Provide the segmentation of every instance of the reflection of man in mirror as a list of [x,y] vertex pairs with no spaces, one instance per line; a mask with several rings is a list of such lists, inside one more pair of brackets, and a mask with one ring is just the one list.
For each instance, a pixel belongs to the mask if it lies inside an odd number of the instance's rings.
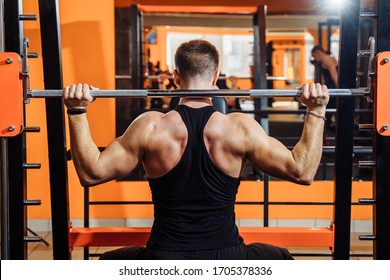
[[[312,61],[314,65],[319,65],[323,78],[323,83],[329,88],[337,88],[338,80],[338,64],[336,59],[331,55],[327,54],[321,46],[314,46],[311,52],[312,54]],[[335,125],[336,121],[335,119],[335,115],[327,113],[326,117],[328,120],[326,124],[327,130],[334,132],[335,130]],[[328,108],[336,108],[336,99],[334,98],[328,102]]]
[[311,54],[312,52],[313,61],[315,64],[320,66],[324,81],[324,84],[329,88],[336,88],[337,86],[337,77],[338,75],[337,70],[338,66],[337,65],[337,61],[333,56],[326,53],[321,46],[316,46],[312,49]]

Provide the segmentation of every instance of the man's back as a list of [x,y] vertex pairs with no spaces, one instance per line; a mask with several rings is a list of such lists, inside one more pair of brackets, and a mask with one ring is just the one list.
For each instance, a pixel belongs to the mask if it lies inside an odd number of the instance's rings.
[[[180,160],[188,141],[188,131],[181,117],[177,111],[173,110],[166,114],[162,114],[157,112],[152,112],[142,122],[151,127],[145,140],[146,144],[143,149],[144,156],[142,160],[146,173],[149,178],[157,178],[169,172]],[[241,177],[246,161],[244,153],[245,133],[240,123],[240,118],[247,118],[247,116],[240,114],[234,114],[224,115],[216,111],[210,118],[204,129],[204,141],[208,152],[215,165],[223,172],[232,177]],[[201,141],[201,139],[196,140]]]
[[[148,178],[152,193],[155,213],[155,218],[150,239],[147,247],[159,250],[182,251],[205,250],[224,248],[240,244],[238,230],[235,224],[234,204],[240,179],[227,175],[218,168],[209,155],[203,135],[207,134],[204,128],[209,125],[210,118],[217,114],[215,109],[211,106],[206,106],[199,108],[193,108],[180,104],[175,110],[185,124],[187,137],[186,146],[177,164],[164,175],[157,178]],[[216,143],[208,146],[212,147],[221,141],[210,141]],[[214,135],[208,138],[215,138]]]

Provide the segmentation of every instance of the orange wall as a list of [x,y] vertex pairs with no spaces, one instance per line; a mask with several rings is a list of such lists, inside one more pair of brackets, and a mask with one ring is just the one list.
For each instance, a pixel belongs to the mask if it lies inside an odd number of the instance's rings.
[[[64,85],[79,82],[83,82],[92,84],[103,89],[111,89],[115,87],[114,8],[114,0],[59,0],[60,7],[63,73]],[[50,210],[50,197],[45,110],[43,100],[33,99],[26,107],[27,125],[41,126],[41,133],[31,133],[27,135],[27,156],[28,162],[40,162],[43,167],[39,170],[28,170],[28,199],[42,199],[42,205],[28,208],[29,219],[47,219],[51,217]],[[92,134],[98,146],[106,146],[115,137],[115,102],[111,99],[101,99],[94,102],[90,107],[88,113]],[[310,188],[299,186],[284,182],[271,182],[271,200],[318,200],[330,201],[333,197],[333,182],[317,182]],[[127,200],[150,200],[150,193],[146,182],[111,182],[93,188],[91,192],[91,198],[98,200],[122,199]],[[43,89],[42,58],[40,39],[39,22],[25,22],[25,35],[30,41],[30,51],[37,51],[41,58],[29,60],[32,89]],[[152,217],[152,206],[125,206],[94,206],[91,210],[91,217],[96,218],[134,217],[145,218]],[[309,212],[307,206],[291,206],[287,208],[279,206],[271,206],[270,218],[332,218],[331,207],[323,207],[313,206]],[[70,213],[71,219],[83,217],[83,190],[78,181],[72,162],[69,162],[68,168],[69,178],[69,191]],[[255,182],[243,182],[238,196],[239,200],[262,199],[262,184]],[[237,206],[237,213],[240,218],[258,218],[262,216],[261,206]],[[360,183],[354,182],[354,201],[359,197],[370,197],[370,182]],[[371,219],[371,211],[366,207],[354,207],[352,213],[354,218],[365,219]],[[24,1],[24,14],[38,14],[37,1]]]
[[[114,1],[76,0],[59,0],[61,28],[63,75],[64,85],[80,82],[92,84],[103,89],[115,88],[115,82],[114,9]],[[42,131],[38,134],[28,134],[27,139],[27,157],[29,162],[39,162],[43,165],[41,169],[28,171],[28,199],[42,199],[42,205],[38,207],[29,207],[28,212],[30,218],[50,218],[50,210],[48,160],[44,100],[33,99],[26,107],[27,125],[39,125]],[[105,146],[111,141],[115,134],[115,105],[114,100],[98,100],[91,105],[88,113],[92,134],[98,146]],[[43,89],[43,83],[39,22],[25,22],[25,35],[30,41],[30,51],[36,51],[41,55],[38,60],[30,59],[31,89]],[[69,163],[70,211],[71,216],[81,216],[82,202],[82,189],[79,184],[72,162]],[[24,14],[39,14],[38,7],[38,1],[24,1]]]

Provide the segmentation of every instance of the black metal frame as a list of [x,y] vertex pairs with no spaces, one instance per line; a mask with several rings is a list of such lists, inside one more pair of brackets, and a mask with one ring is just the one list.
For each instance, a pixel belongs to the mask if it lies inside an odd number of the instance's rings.
[[143,63],[143,50],[142,29],[143,25],[142,20],[142,14],[139,10],[137,5],[130,5],[131,31],[131,70],[132,82],[131,84],[133,89],[143,89],[143,75],[142,71]]
[[[128,8],[117,8],[115,14],[116,17],[115,22],[117,31],[124,34],[116,34],[121,37],[116,38],[116,53],[125,54],[125,60],[116,60],[116,73],[129,75],[133,78],[124,80],[116,79],[116,85],[117,89],[130,89],[143,89],[144,82],[143,67],[143,15],[139,10],[138,5],[132,5]],[[140,113],[144,112],[144,98],[116,98],[116,136],[118,137],[122,135],[130,124]],[[146,179],[142,166],[138,165],[131,173],[117,180],[119,181],[138,180],[142,180]]]
[[[253,61],[254,72],[253,85],[254,89],[267,89],[268,85],[268,82],[266,78],[267,72],[267,61],[268,57],[266,41],[266,23],[267,7],[264,5],[260,5],[253,17],[254,48]],[[269,182],[270,178],[268,174],[262,173],[264,188],[263,190],[264,194],[264,199],[263,216],[264,214],[263,224],[266,228],[269,224]],[[268,98],[261,98],[259,99],[254,99],[254,106],[255,110],[266,110],[268,107]],[[255,118],[261,125],[266,132],[269,133],[269,127],[268,118],[261,117],[259,114],[255,114]],[[254,169],[253,171],[256,175],[258,171]]]
[[[390,260],[390,225],[389,221],[390,205],[390,179],[389,175],[390,165],[390,136],[385,137],[375,132],[374,145],[373,144],[376,165],[373,171],[374,195],[376,202],[373,208],[373,218],[374,224],[373,232],[375,237],[374,244],[374,258],[380,260]],[[376,32],[377,36],[376,41],[376,46],[377,52],[390,51],[390,39],[389,35],[390,25],[390,21],[389,17],[390,11],[390,2],[386,0],[377,0],[377,21]]]
[[[345,98],[338,98],[337,107],[336,147],[335,172],[335,198],[334,221],[336,226],[334,236],[334,252],[333,256],[335,260],[349,259],[350,243],[351,207],[352,181],[353,147],[354,125],[354,97],[347,97]],[[352,88],[356,87],[357,52],[359,28],[360,10],[360,1],[352,1],[341,11],[340,38],[339,71],[339,88],[347,87]]]
[[[257,13],[253,17],[254,43],[254,55],[253,59],[254,69],[254,89],[267,89],[267,81],[266,77],[267,73],[267,48],[265,36],[266,30],[266,16],[267,12],[265,4],[258,7]],[[268,109],[268,101],[266,98],[254,99],[255,110]],[[264,129],[268,132],[268,121],[264,118],[259,118],[257,115],[256,120],[262,125]]]
[[[139,10],[138,5],[130,5],[130,18],[131,22],[130,29],[130,44],[131,76],[132,76],[131,83],[131,89],[143,89],[143,70],[142,72],[143,64],[143,41],[142,36],[143,22],[143,18],[142,14]],[[143,99],[133,99],[131,109],[131,115],[134,120],[140,113],[143,107]]]
[[[116,75],[130,75],[131,71],[130,56],[131,32],[130,28],[131,24],[130,11],[130,6],[125,8],[115,8],[115,54],[115,70]],[[133,98],[116,98],[116,136],[122,135],[132,121],[132,118],[129,119],[132,113],[132,106]],[[116,79],[116,89],[129,89],[132,80],[130,79]]]
[[[26,198],[27,189],[26,180],[27,173],[23,166],[26,161],[26,136],[24,132],[19,135],[8,139],[8,144],[9,184],[9,201],[13,201],[9,205],[9,258],[15,260],[20,260],[27,259],[27,242],[24,241],[27,234],[27,209],[23,203]],[[22,13],[22,0],[4,0],[4,31],[5,51],[21,54],[23,41],[23,25],[18,16]]]
[[[54,260],[64,260],[72,258],[69,252],[69,242],[68,229],[70,220],[69,216],[68,201],[68,188],[65,127],[64,112],[64,106],[61,98],[57,99],[46,99],[46,115],[48,144],[49,166],[50,186],[52,221],[53,253]],[[61,47],[60,26],[58,4],[58,0],[39,0],[40,23],[43,60],[44,81],[45,89],[54,89],[63,88],[62,75]]]
[[[363,87],[371,87],[369,83],[369,77],[368,73],[373,70],[370,68],[371,64],[370,59],[372,59],[368,56],[359,55],[357,59],[357,86],[362,88]],[[362,18],[360,19],[359,42],[359,50],[370,50],[369,38],[374,36],[373,19]],[[373,111],[373,102],[367,102],[367,99],[362,97],[363,98],[356,98],[355,103],[355,114],[359,110],[369,110]],[[372,113],[368,114],[359,114],[356,118],[356,123],[363,124],[371,124],[373,121],[373,114]],[[365,144],[373,146],[373,133],[370,131],[358,131],[354,138],[361,137],[370,137],[370,141],[364,141]],[[361,13],[368,11],[365,9],[361,9]],[[371,177],[367,171],[365,177]]]

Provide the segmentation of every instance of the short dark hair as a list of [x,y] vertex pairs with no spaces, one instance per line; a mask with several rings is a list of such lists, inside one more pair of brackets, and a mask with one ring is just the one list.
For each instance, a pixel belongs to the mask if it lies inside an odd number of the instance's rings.
[[219,53],[214,45],[205,40],[192,40],[181,44],[178,48],[175,54],[175,65],[183,80],[186,81],[191,77],[200,76],[212,76],[218,70],[219,64]]
[[312,55],[315,51],[319,51],[324,52],[326,51],[319,45],[317,45],[313,47],[311,51]]

